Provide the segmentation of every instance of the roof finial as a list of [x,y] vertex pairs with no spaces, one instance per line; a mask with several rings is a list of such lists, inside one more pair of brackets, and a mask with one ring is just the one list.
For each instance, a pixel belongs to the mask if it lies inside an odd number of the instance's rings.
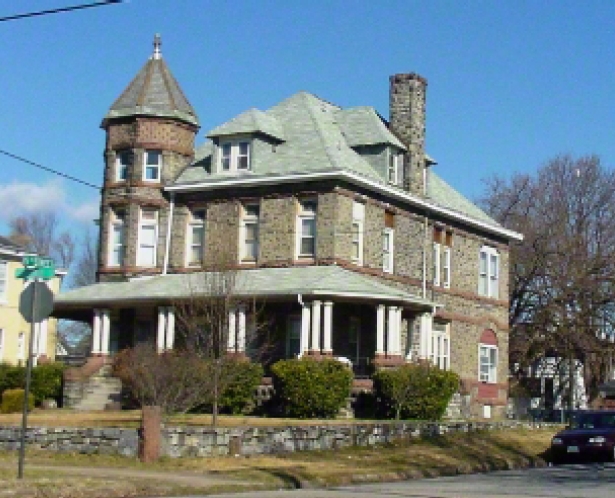
[[161,38],[160,34],[156,34],[154,38],[154,43],[153,41],[154,49],[153,58],[156,59],[160,59],[161,57]]

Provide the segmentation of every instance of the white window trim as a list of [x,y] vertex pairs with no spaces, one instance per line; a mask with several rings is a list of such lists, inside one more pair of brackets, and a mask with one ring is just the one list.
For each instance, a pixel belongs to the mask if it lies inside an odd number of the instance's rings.
[[444,324],[444,330],[436,330],[436,327],[432,328],[432,342],[430,356],[432,363],[442,369],[446,370],[450,370],[450,352],[451,348],[450,333],[450,323]]
[[[498,347],[494,345],[490,345],[481,343],[478,348],[478,375],[479,381],[484,383],[493,384],[497,383],[497,374],[499,358],[499,354]],[[483,378],[481,370],[481,353],[483,349],[488,351],[495,350],[495,364],[489,363],[490,367],[488,374],[487,379]]]
[[[206,225],[205,221],[206,213],[205,209],[195,209],[189,216],[189,221],[186,227],[187,233],[186,239],[185,260],[185,267],[196,267],[201,266],[204,258],[205,250],[206,229],[205,225]],[[193,228],[195,227],[201,227],[203,235],[199,245],[200,245],[201,260],[198,263],[191,260],[193,245],[194,247]],[[203,220],[194,216],[194,212],[204,212]]]
[[[160,183],[162,178],[163,156],[161,150],[155,149],[148,149],[144,151],[143,158],[143,168],[142,177],[143,181],[153,183]],[[159,160],[157,166],[157,178],[153,179],[147,179],[147,167],[148,169],[147,160],[147,156],[149,152],[154,152],[158,153]],[[154,167],[151,164],[149,167]]]
[[[365,209],[365,204],[355,201],[353,204],[353,210],[352,214],[353,216],[351,233],[352,241],[351,239],[352,249],[351,260],[356,264],[362,266],[364,258],[364,231]],[[358,246],[358,257],[355,257],[354,250],[355,245],[354,234],[354,227],[356,224],[358,228],[357,233],[358,240],[356,241]]]
[[[316,257],[316,247],[318,234],[317,233],[317,218],[318,204],[316,199],[302,199],[298,201],[298,211],[296,223],[296,259],[307,259]],[[302,221],[310,219],[314,220],[314,233],[313,237],[314,241],[314,254],[305,254],[301,253],[302,242],[303,238]],[[314,203],[315,207],[315,212],[311,212],[303,211],[303,203]]]
[[441,246],[438,242],[434,242],[433,247],[433,273],[434,271],[433,280],[433,286],[441,286]]
[[[126,218],[127,213],[125,210],[122,217],[118,217],[115,211],[111,210],[111,212],[109,245],[108,266],[113,267],[121,267],[124,259],[126,247],[126,242],[125,238],[126,234]],[[118,226],[122,232],[121,236],[122,244],[115,244],[115,231]],[[119,262],[114,262],[114,256],[116,247],[121,247]]]
[[0,260],[0,267],[3,268],[3,272],[4,276],[3,277],[4,287],[2,291],[0,291],[0,303],[8,303],[9,279],[9,262],[6,260]]
[[385,254],[383,241],[381,241],[382,245],[382,268],[384,272],[389,273],[393,273],[394,269],[394,229],[386,226],[383,230],[383,238],[388,236],[389,240],[389,251],[388,255]]
[[443,287],[449,289],[451,286],[451,274],[452,256],[452,252],[450,247],[446,246],[444,249],[444,255],[443,272],[444,276],[443,283]]
[[[217,161],[219,173],[236,173],[240,171],[249,171],[253,168],[251,167],[252,153],[252,141],[247,138],[239,138],[232,140],[226,140],[219,143],[218,150],[218,159]],[[247,168],[238,168],[239,158],[244,156],[239,154],[240,148],[240,144],[247,144]],[[229,169],[225,170],[222,163],[223,157],[223,147],[227,145],[230,146],[230,152]]]
[[17,359],[20,360],[24,361],[25,359],[25,332],[19,332],[17,340]]
[[399,162],[400,155],[394,151],[390,150],[389,155],[387,166],[387,182],[393,185],[398,185],[399,181]]
[[[479,270],[478,293],[479,295],[496,299],[499,297],[499,276],[500,274],[499,269],[500,259],[498,251],[494,248],[489,246],[483,246],[480,251],[479,256]],[[484,253],[486,257],[486,272],[482,273],[481,264],[482,256]],[[484,276],[486,280],[486,293],[482,292],[481,287],[481,280]],[[492,267],[491,262],[494,257],[496,262],[495,269],[495,274],[491,273]]]
[[[137,241],[137,256],[138,266],[152,268],[157,266],[157,251],[159,231],[159,214],[158,210],[144,208],[139,209],[139,219]],[[153,260],[153,264],[143,264],[141,252],[142,229],[145,225],[150,226],[154,226],[155,230],[154,231]],[[155,220],[143,220],[143,210],[147,211],[151,211],[155,213]]]
[[[122,155],[128,154],[128,151],[124,150],[116,152],[115,167],[115,182],[123,182],[127,181],[128,177],[128,164],[123,165],[121,161]],[[121,177],[122,168],[124,168],[124,178]]]
[[[242,207],[242,218],[240,228],[240,262],[257,263],[260,253],[260,204],[256,203],[248,203]],[[247,225],[256,225],[256,231],[255,229],[256,237],[255,241],[256,249],[256,257],[248,256],[246,251],[247,247],[246,241],[247,237]],[[247,207],[256,207],[258,210],[258,215],[247,214]]]

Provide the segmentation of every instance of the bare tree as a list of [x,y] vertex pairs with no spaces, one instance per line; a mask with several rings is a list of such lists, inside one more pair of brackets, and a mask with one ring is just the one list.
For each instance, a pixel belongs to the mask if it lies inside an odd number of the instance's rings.
[[550,356],[562,359],[569,369],[569,408],[573,402],[572,369],[577,359],[585,364],[590,398],[595,397],[612,347],[604,337],[615,334],[615,173],[603,167],[596,156],[575,158],[563,155],[550,161],[539,169],[535,175],[519,174],[507,178],[496,177],[487,181],[487,194],[481,202],[487,212],[499,222],[524,234],[524,240],[510,246],[510,328],[512,352],[522,369],[538,359]]
[[75,259],[75,241],[69,231],[60,231],[58,216],[54,213],[33,213],[28,215],[19,216],[9,221],[10,233],[9,238],[16,243],[37,254],[51,257],[56,261],[56,265],[67,269]]

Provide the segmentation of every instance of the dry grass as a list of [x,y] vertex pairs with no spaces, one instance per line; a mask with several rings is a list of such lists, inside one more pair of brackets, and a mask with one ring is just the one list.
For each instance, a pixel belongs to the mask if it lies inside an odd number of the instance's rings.
[[[11,496],[36,496],[78,498],[86,488],[83,482],[87,482],[87,496],[112,498],[120,496],[172,495],[188,491],[203,494],[212,490],[237,489],[238,484],[234,485],[223,479],[235,479],[250,483],[250,487],[298,487],[307,482],[318,485],[336,485],[357,482],[369,482],[474,472],[545,464],[540,457],[547,449],[554,430],[522,430],[521,429],[448,435],[436,438],[401,441],[396,444],[369,448],[349,448],[336,451],[315,451],[273,456],[166,459],[145,466],[134,459],[111,456],[62,455],[49,452],[28,452],[27,463],[35,474],[31,477],[34,488],[49,478],[49,465],[58,466],[50,485],[45,484],[45,494],[12,494]],[[82,469],[85,475],[92,474],[87,469],[101,469],[109,475],[120,472],[122,477],[113,480],[115,488],[109,490],[110,480],[87,477],[70,477],[63,474],[72,468]],[[13,453],[0,453],[0,468],[4,468],[17,457]],[[211,484],[199,483],[203,476],[217,477]],[[47,474],[38,476],[41,468]],[[9,488],[16,490],[8,480]],[[58,488],[61,492],[49,491]]]
[[[34,410],[28,417],[28,425],[40,427],[118,427],[135,428],[140,425],[141,414],[140,410],[109,412],[84,412],[65,409],[55,410]],[[332,425],[347,424],[348,420],[320,420],[278,419],[242,416],[220,416],[218,426],[223,427],[256,426],[263,427],[297,425]],[[202,414],[196,415],[178,415],[169,417],[166,422],[168,426],[212,426],[212,415]],[[0,414],[0,426],[21,426],[21,414]]]

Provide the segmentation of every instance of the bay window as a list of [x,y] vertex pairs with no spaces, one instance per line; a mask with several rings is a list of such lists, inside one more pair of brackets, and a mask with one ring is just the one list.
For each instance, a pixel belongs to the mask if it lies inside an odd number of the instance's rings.
[[258,259],[259,247],[259,228],[260,206],[257,204],[248,204],[243,207],[242,232],[241,241],[242,239],[241,257],[242,261],[255,261]]
[[143,180],[148,181],[161,181],[162,157],[162,152],[158,150],[146,150],[145,153],[145,160],[144,169]]
[[306,257],[311,258],[315,257],[316,239],[316,226],[317,204],[316,200],[303,200],[299,202],[299,210],[297,224],[297,253],[300,258]]
[[125,211],[121,210],[116,210],[111,213],[110,247],[109,256],[109,266],[121,266],[123,263],[125,251]]

